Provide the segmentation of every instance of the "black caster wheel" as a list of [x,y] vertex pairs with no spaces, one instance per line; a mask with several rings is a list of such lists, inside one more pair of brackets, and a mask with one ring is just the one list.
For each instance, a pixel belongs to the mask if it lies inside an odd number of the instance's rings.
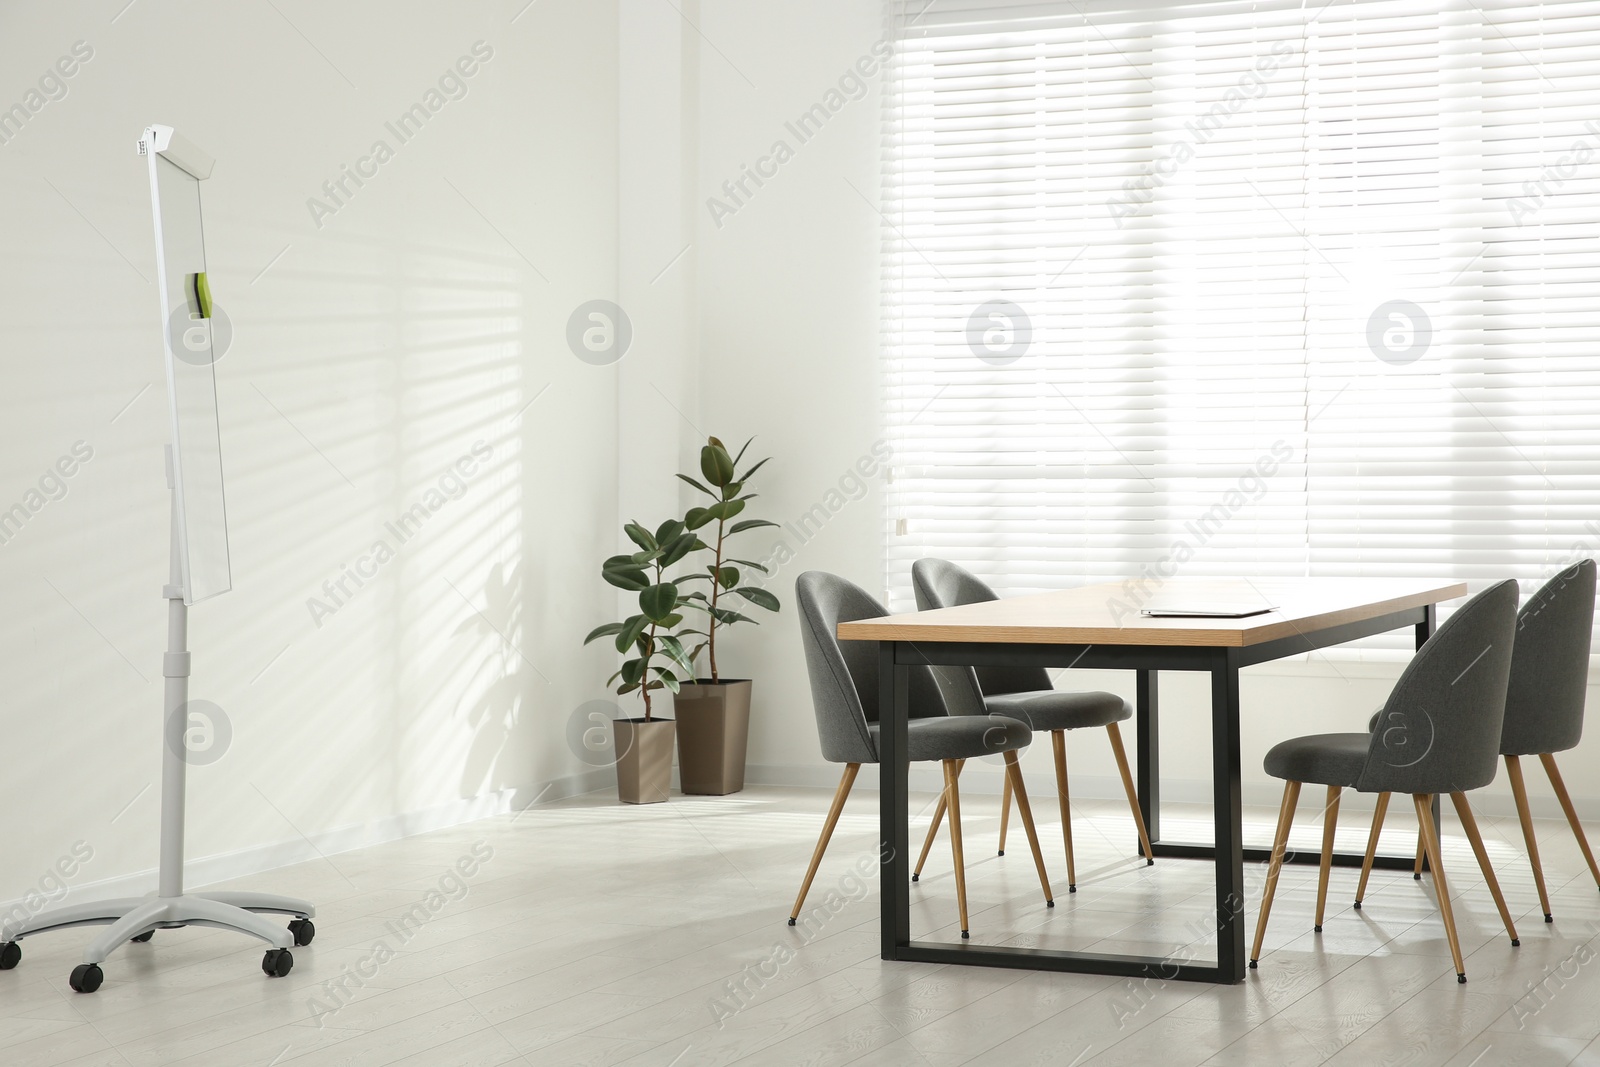
[[1078,891],[1075,884],[1069,884],[1069,894],[1074,894]]
[[1324,928],[1320,925],[1314,925],[1314,933],[1321,933]]
[[1553,915],[1547,912],[1544,916],[1544,923],[1553,923]]
[[95,992],[101,985],[104,977],[101,968],[95,964],[86,964],[75,967],[69,978],[69,984],[74,991],[86,994]]
[[313,921],[307,919],[296,919],[288,923],[288,930],[294,935],[295,945],[301,947],[311,944],[314,939],[316,931]]
[[20,962],[22,954],[20,946],[17,942],[8,942],[0,945],[0,970],[7,970],[14,969]]
[[998,856],[1002,857],[1006,854],[1003,849],[999,849],[997,853]]
[[134,937],[129,940],[133,943],[149,943],[153,938],[154,931],[153,930]]
[[270,977],[286,977],[293,968],[293,959],[291,951],[287,949],[272,949],[267,951],[263,957],[262,966],[264,973]]
[[1466,984],[1467,980],[1465,973],[1458,973],[1457,978],[1458,984]]
[[1056,906],[1055,901],[1052,899],[1047,901],[1047,908],[1053,908]]
[[1358,900],[1355,901],[1353,906],[1355,910],[1361,910],[1362,906],[1362,902]]
[[1515,938],[1511,940],[1511,945],[1514,947],[1520,947],[1520,939]]
[[913,873],[911,877],[911,882],[918,882],[920,879],[920,873]]
[[1248,968],[1253,970],[1258,969],[1258,961],[1253,959],[1248,962]]

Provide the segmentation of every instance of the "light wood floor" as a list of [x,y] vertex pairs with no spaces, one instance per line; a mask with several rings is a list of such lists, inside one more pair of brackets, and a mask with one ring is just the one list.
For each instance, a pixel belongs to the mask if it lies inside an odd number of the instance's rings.
[[[1509,946],[1458,826],[1446,815],[1446,861],[1471,982],[1457,986],[1427,883],[1389,872],[1375,877],[1362,912],[1351,910],[1355,872],[1335,869],[1325,933],[1311,933],[1316,868],[1286,868],[1260,969],[1236,988],[881,962],[877,957],[876,795],[853,796],[812,893],[810,927],[784,924],[829,797],[824,791],[753,788],[737,795],[624,808],[602,793],[275,872],[248,884],[316,899],[318,934],[286,979],[265,979],[256,943],[214,930],[173,930],[113,955],[98,994],[73,995],[65,981],[91,931],[70,931],[25,942],[22,966],[0,975],[0,1063],[12,1067],[265,1067],[269,1065],[596,1065],[847,1064],[879,1065],[1340,1064],[1600,1064],[1600,898],[1563,823],[1538,822],[1557,921],[1543,924],[1514,820],[1481,820],[1523,943]],[[1081,802],[1075,825],[1080,892],[1066,895],[1058,822],[1041,822],[1059,905],[1046,912],[1020,831],[1003,859],[994,856],[998,798],[964,799],[973,939],[1165,953],[1203,937],[1211,900],[1209,864],[1172,860],[1147,869],[1131,857],[1132,826],[1120,804]],[[916,936],[953,938],[955,904],[948,848],[942,840],[913,894]],[[1162,826],[1169,839],[1207,831],[1205,811],[1169,807]],[[1393,812],[1389,848],[1409,854],[1414,838],[1410,819]],[[1315,850],[1320,830],[1308,802],[1292,845]],[[1249,836],[1266,839],[1275,811],[1250,810]],[[1342,847],[1364,845],[1364,819],[1350,813]],[[1264,872],[1254,865],[1246,872],[1253,894]],[[452,877],[463,858],[473,877]]]

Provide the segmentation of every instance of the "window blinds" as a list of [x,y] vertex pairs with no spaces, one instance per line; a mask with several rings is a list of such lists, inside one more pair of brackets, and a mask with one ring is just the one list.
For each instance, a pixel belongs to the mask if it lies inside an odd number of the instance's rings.
[[1600,2],[1472,2],[1050,3],[913,0],[889,4],[895,44],[886,102],[884,304],[887,427],[894,454],[885,554],[893,607],[910,608],[909,566],[923,554],[953,558],[1011,595],[1136,575],[1361,575],[1524,579],[1524,590],[1578,556],[1600,553],[1600,68]]

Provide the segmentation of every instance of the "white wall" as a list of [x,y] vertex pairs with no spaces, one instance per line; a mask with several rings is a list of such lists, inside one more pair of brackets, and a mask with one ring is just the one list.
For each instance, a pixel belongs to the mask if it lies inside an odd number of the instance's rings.
[[[699,215],[701,412],[730,436],[758,433],[759,453],[778,457],[763,473],[764,516],[792,522],[818,502],[880,437],[881,379],[879,362],[881,75],[867,98],[846,103],[814,138],[802,145],[784,125],[823,97],[885,31],[878,0],[814,0],[803,5],[766,0],[703,0],[700,27],[716,48],[701,53]],[[1277,740],[1303,733],[1361,729],[1392,686],[1398,665],[1324,660],[1253,668],[1243,678],[1245,794],[1247,801],[1275,805],[1282,786],[1261,771],[1262,756]],[[734,671],[758,679],[750,756],[753,780],[826,785],[839,773],[820,762],[792,603],[779,620],[728,639],[726,654]],[[1163,683],[1163,780],[1167,798],[1207,802],[1211,795],[1209,688],[1203,676],[1166,674]],[[866,500],[847,503],[816,537],[803,545],[774,587],[791,602],[794,576],[808,568],[836,571],[874,590],[882,589],[884,523],[879,487]],[[1075,790],[1081,795],[1121,796],[1105,734],[1090,730],[1069,743]],[[720,186],[769,152],[776,139],[788,140],[795,156],[730,215],[706,208],[707,198],[726,198]],[[1600,817],[1600,743],[1591,741],[1563,758],[1568,785],[1588,813]],[[1075,672],[1056,683],[1064,687],[1104,688],[1133,697],[1131,673]],[[1476,805],[1488,812],[1512,812],[1503,774]],[[1540,773],[1529,770],[1537,812],[1559,814]],[[999,792],[998,768],[969,770],[973,788]],[[1027,757],[1041,783],[1050,781],[1047,745]],[[777,539],[751,535],[762,551]],[[934,789],[932,771],[913,778]]]
[[[611,612],[596,567],[616,539],[617,369],[580,363],[563,339],[568,314],[584,299],[615,298],[618,276],[618,6],[582,0],[468,2],[216,4],[163,2],[10,4],[0,8],[0,108],[18,101],[79,40],[94,54],[0,149],[5,251],[0,261],[0,509],[23,500],[48,466],[82,440],[94,456],[0,551],[0,686],[7,769],[0,776],[0,901],[18,897],[79,839],[95,851],[77,878],[83,884],[145,873],[155,864],[167,521],[161,454],[166,435],[148,183],[134,140],[149,122],[171,123],[220,160],[204,191],[212,289],[237,331],[217,370],[232,524],[234,592],[192,610],[193,697],[215,702],[232,722],[232,746],[218,762],[190,770],[189,847],[195,880],[274,864],[528,800],[551,782],[559,793],[606,783],[568,745],[568,715],[602,691],[614,655],[577,642]],[[478,441],[493,455],[374,578],[318,626],[306,602],[357,560]],[[480,40],[493,54],[405,145],[385,128]],[[395,154],[333,214],[315,220],[306,201],[384,138]]]

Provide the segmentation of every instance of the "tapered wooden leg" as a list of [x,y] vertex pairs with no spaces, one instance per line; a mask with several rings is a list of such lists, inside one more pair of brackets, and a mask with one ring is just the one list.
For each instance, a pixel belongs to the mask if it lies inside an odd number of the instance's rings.
[[1323,842],[1320,860],[1318,892],[1314,930],[1321,933],[1324,918],[1327,889],[1334,846],[1338,811],[1342,789],[1338,786],[1329,786],[1323,817]]
[[1491,864],[1474,817],[1464,793],[1456,792],[1450,795],[1464,828],[1513,946],[1518,946],[1520,942],[1496,876]]
[[1064,731],[1053,731],[1051,735],[1053,748],[1060,811],[1070,893],[1076,893],[1075,863],[1071,825],[1068,782],[1065,749],[1065,738]]
[[1600,887],[1600,869],[1591,850],[1582,826],[1560,774],[1552,753],[1546,753],[1539,756],[1565,814],[1571,826],[1596,883]]
[[1012,789],[1009,774],[1003,778],[1003,786],[1002,807],[998,848],[998,855],[1003,856],[1005,852],[1008,825],[1012,801]]
[[1036,867],[1048,908],[1054,906],[1053,895],[1043,861],[1042,854],[1016,751],[1012,750],[1004,754],[1007,771],[1007,778],[1011,783],[1019,814],[1034,857]]
[[1424,866],[1425,860],[1425,849],[1423,839],[1419,833],[1416,846],[1416,854],[1413,873],[1414,880],[1420,880]]
[[968,913],[964,868],[964,859],[961,830],[959,796],[957,780],[959,772],[958,761],[946,759],[943,763],[950,828],[950,833],[962,937],[969,938]]
[[1553,921],[1531,816],[1524,779],[1521,771],[1519,757],[1507,755],[1505,759],[1514,799],[1537,889],[1545,922]]
[[[912,875],[912,881],[919,881],[920,876],[946,812],[946,794],[941,792],[937,805],[918,860]],[[957,776],[964,766],[965,760],[958,761]]]
[[860,768],[859,763],[848,763],[845,768],[828,813],[812,858],[787,924],[794,926],[843,808]]
[[1440,844],[1434,828],[1431,798],[1429,794],[1414,794],[1413,799],[1419,821],[1419,831],[1423,838],[1425,850],[1433,875],[1433,882],[1440,911],[1459,982],[1465,983],[1464,964],[1453,915],[1447,883],[1442,863]]
[[1355,909],[1360,910],[1374,860],[1377,847],[1390,798],[1390,794],[1386,792],[1378,795],[1372,824],[1354,902]]
[[1148,865],[1154,865],[1153,851],[1138,800],[1137,792],[1133,781],[1118,724],[1112,723],[1107,726],[1108,734],[1113,752],[1136,825],[1139,840]]
[[1286,845],[1302,783],[1291,781],[1286,783],[1264,888],[1257,928],[1249,963],[1250,969],[1255,969],[1260,956],[1266,928],[1286,849]]

